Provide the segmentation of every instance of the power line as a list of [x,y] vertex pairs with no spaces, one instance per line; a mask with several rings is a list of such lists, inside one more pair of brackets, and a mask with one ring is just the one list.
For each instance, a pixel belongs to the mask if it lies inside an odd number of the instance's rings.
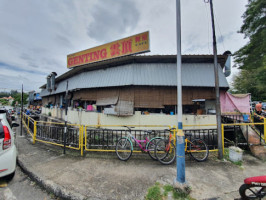
[[[218,18],[215,12],[214,13],[214,19],[216,24],[217,24],[221,39],[222,44],[223,46],[224,52],[226,51],[225,48],[223,34],[222,35],[221,31]],[[210,53],[209,40],[209,17],[208,13],[209,13],[207,10],[207,6],[206,4],[210,2],[210,0],[204,0],[205,4],[206,2],[205,6],[206,13],[208,21],[208,45],[209,51]]]
[[208,31],[207,29],[208,35],[208,46],[209,54],[211,54],[209,43],[210,44],[209,38],[210,39],[209,35],[210,25],[209,27],[210,24],[209,13],[207,9],[207,4],[206,3],[208,2],[204,1],[205,3],[205,9],[208,23]]
[[[8,88],[0,88],[0,90],[0,92],[8,92],[6,93],[13,91],[22,91],[21,87],[20,89]],[[34,90],[22,90],[25,92],[29,92]],[[5,90],[3,91],[1,91],[1,90]],[[9,91],[6,91],[7,90]]]
[[220,34],[223,47],[224,51],[222,52],[225,52],[225,49],[223,36],[221,32],[218,19],[215,13],[214,12],[214,17],[218,26],[218,29]]

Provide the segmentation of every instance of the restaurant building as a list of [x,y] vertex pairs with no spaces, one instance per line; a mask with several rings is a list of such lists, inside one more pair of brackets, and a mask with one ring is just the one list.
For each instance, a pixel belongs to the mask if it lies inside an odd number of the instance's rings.
[[[168,115],[174,115],[178,112],[177,107],[177,74],[176,55],[127,55],[127,51],[132,52],[136,48],[140,48],[138,52],[145,52],[144,47],[150,38],[147,32],[135,36],[118,41],[109,44],[110,47],[97,47],[90,51],[74,53],[68,56],[68,67],[72,69],[56,78],[56,72],[52,72],[47,78],[47,84],[42,86],[40,96],[42,97],[43,113],[47,114],[53,109],[57,110],[53,115],[58,118],[64,119],[63,110],[66,106],[66,98],[68,102],[69,111],[102,113],[104,115],[119,117],[128,117],[136,114],[141,115],[155,114]],[[182,93],[183,113],[189,115],[211,115],[215,113],[215,85],[214,74],[213,55],[182,55]],[[229,87],[224,74],[224,68],[228,69],[228,60],[231,56],[225,55],[218,55],[218,66],[219,86],[221,92],[226,92]],[[115,57],[115,53],[126,53],[121,57]],[[86,62],[90,59],[94,59],[93,62]],[[101,60],[100,56],[107,59]],[[100,59],[100,61],[95,62],[95,59]],[[120,45],[121,49],[117,50]],[[66,90],[68,94],[66,97]]]

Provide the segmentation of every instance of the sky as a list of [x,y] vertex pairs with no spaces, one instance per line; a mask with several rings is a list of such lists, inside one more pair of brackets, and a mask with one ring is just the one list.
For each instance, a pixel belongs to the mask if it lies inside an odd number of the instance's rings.
[[[0,91],[21,89],[22,83],[25,91],[39,91],[40,86],[46,83],[46,76],[52,72],[56,72],[58,76],[68,71],[67,64],[67,55],[147,31],[150,31],[150,52],[144,55],[172,55],[177,53],[176,42],[176,0],[171,0],[0,0]],[[181,0],[181,54],[213,54],[212,43],[212,34],[210,12],[210,5],[203,0]],[[246,8],[247,0],[213,0],[214,8],[218,54],[223,54],[227,49],[233,53],[243,46],[248,42],[241,33],[237,33],[243,23],[242,16]],[[233,67],[232,74],[227,78],[230,84],[238,70]]]

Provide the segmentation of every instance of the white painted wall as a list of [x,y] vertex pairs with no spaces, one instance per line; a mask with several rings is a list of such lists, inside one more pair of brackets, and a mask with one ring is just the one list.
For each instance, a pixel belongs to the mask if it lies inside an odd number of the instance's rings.
[[[122,125],[120,126],[127,125],[137,126],[154,125],[177,126],[177,115],[153,114],[146,115],[142,115],[140,111],[135,111],[135,115],[126,117],[120,117],[108,115],[102,113],[92,112],[79,111],[68,109],[68,120],[71,124],[94,125]],[[216,115],[183,115],[183,123],[184,129],[207,129],[216,128]],[[50,111],[52,117],[57,118],[64,120],[64,110],[60,110],[59,108],[48,109],[50,108],[42,108],[42,114],[46,114],[47,116]]]

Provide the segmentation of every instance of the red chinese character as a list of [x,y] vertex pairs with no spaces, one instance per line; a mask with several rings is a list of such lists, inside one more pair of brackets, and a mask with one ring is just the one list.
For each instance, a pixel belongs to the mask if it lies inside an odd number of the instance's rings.
[[138,42],[140,42],[140,36],[136,36],[135,39],[136,44]]
[[142,41],[143,41],[147,40],[147,34],[143,35],[142,36]]
[[110,53],[112,57],[118,55],[120,55],[120,51],[119,47],[120,47],[119,43],[117,43],[113,44],[110,48],[111,52]]
[[129,52],[132,52],[132,47],[131,49],[132,45],[132,39],[128,39],[130,40],[124,41],[122,43],[122,53],[125,54]]

